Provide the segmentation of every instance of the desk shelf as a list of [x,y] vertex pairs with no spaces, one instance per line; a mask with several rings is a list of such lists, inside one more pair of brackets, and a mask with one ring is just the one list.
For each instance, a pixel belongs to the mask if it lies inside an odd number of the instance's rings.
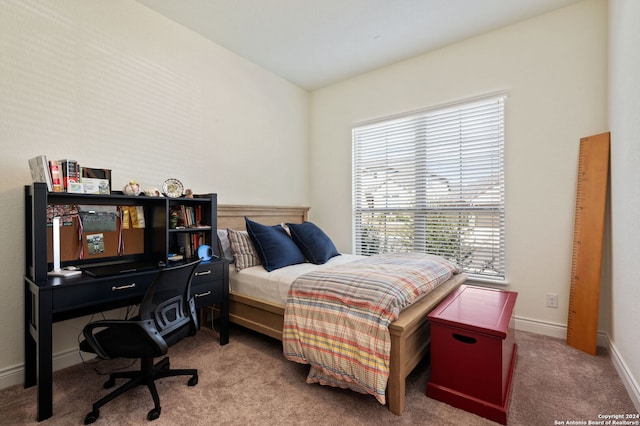
[[[228,343],[228,263],[220,256],[217,240],[217,194],[196,195],[192,198],[129,196],[119,193],[108,195],[97,195],[48,192],[45,183],[35,183],[25,187],[25,266],[24,284],[25,388],[37,385],[38,404],[37,421],[47,419],[53,415],[52,327],[54,322],[139,303],[160,268],[170,264],[168,255],[178,249],[181,239],[198,236],[198,244],[210,245],[214,258],[199,265],[192,283],[192,292],[198,309],[214,304],[220,307],[220,345]],[[49,277],[48,273],[53,267],[52,228],[48,224],[55,209],[69,213],[68,226],[61,228],[61,252],[61,266],[74,266],[82,269],[129,262],[140,262],[153,267],[142,270],[129,270],[116,275],[102,277],[90,276],[87,272],[71,277]],[[81,224],[77,209],[62,206],[116,206],[115,229],[107,226],[89,232]],[[184,205],[197,212],[199,227],[189,227],[182,229],[171,229],[170,215],[172,210]],[[123,229],[122,211],[139,207],[143,216],[145,228],[134,228],[132,221],[129,230]],[[87,251],[89,234],[100,234],[104,250]],[[184,262],[198,257],[193,247]],[[85,250],[80,257],[80,249]]]
[[[72,265],[80,268],[92,265],[126,261],[141,261],[160,266],[168,264],[168,254],[179,253],[180,248],[189,249],[186,258],[197,258],[197,245],[204,244],[211,246],[215,256],[220,256],[216,235],[217,223],[217,193],[195,195],[191,198],[180,198],[137,196],[129,196],[119,193],[104,195],[61,193],[48,192],[45,183],[35,183],[25,187],[26,268],[25,276],[36,282],[44,282],[47,278],[47,272],[52,269],[52,248],[51,207],[70,206],[109,206],[117,208],[120,216],[122,210],[139,207],[143,213],[144,228],[137,229],[131,221],[128,229],[122,229],[122,218],[116,218],[118,229],[111,231],[84,232],[84,239],[78,240],[79,214],[73,213],[70,217],[71,226],[61,226],[61,267]],[[181,208],[197,213],[197,222],[190,222],[183,228],[176,229],[171,222],[171,212]],[[104,252],[89,253],[86,236],[91,233],[101,233],[104,237]],[[77,256],[83,248],[83,259]],[[121,240],[125,243],[120,245]]]

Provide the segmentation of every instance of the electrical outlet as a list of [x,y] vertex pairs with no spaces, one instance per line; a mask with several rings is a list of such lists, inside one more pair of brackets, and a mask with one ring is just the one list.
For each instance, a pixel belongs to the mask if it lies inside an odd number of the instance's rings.
[[546,306],[552,308],[558,308],[558,295],[553,293],[547,293],[546,296]]

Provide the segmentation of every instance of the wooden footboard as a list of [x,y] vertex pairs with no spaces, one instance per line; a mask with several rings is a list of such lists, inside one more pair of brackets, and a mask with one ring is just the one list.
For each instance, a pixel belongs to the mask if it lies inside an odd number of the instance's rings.
[[[389,326],[391,338],[390,371],[387,388],[387,398],[389,410],[397,415],[401,415],[405,407],[405,379],[428,352],[430,341],[429,327],[427,316],[449,293],[461,285],[468,278],[463,273],[455,276],[401,312],[400,317]],[[229,304],[229,317],[232,322],[276,339],[282,340],[282,335],[284,316],[284,307],[231,292]],[[223,228],[244,229],[244,215],[265,224],[276,224],[282,222],[301,222],[307,219],[308,207],[302,207],[222,206],[218,207],[218,227]]]
[[450,293],[461,285],[468,278],[463,274],[458,274],[450,279],[428,294],[401,312],[398,319],[389,325],[391,340],[390,369],[387,387],[387,401],[390,411],[397,415],[401,415],[405,408],[405,390],[406,378],[427,353],[429,349],[430,341],[429,323],[427,321],[427,315]]

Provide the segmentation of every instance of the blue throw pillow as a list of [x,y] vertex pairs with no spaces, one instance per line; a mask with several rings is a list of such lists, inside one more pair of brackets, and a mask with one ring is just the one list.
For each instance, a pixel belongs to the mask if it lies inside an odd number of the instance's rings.
[[246,227],[247,231],[253,242],[264,267],[268,271],[272,271],[287,266],[305,262],[305,257],[298,247],[280,225],[270,226],[263,225],[253,221],[245,217]]
[[331,239],[317,226],[311,222],[305,222],[301,224],[287,223],[292,239],[302,252],[308,261],[315,264],[324,264],[331,258],[340,254]]

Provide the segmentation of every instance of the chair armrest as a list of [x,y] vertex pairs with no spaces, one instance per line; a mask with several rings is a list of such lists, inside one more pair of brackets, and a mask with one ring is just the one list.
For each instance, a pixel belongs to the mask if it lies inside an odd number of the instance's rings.
[[118,330],[123,333],[139,335],[141,339],[146,339],[150,341],[160,353],[166,353],[168,346],[164,339],[157,330],[154,324],[153,320],[100,320],[87,324],[83,329],[83,334],[87,342],[99,357],[103,359],[111,359],[96,337],[96,329],[107,329]]
[[190,312],[190,316],[193,322],[193,328],[191,334],[191,335],[195,335],[197,331],[199,328],[199,322],[197,312],[195,305],[195,298],[191,297],[188,302],[188,304]]

